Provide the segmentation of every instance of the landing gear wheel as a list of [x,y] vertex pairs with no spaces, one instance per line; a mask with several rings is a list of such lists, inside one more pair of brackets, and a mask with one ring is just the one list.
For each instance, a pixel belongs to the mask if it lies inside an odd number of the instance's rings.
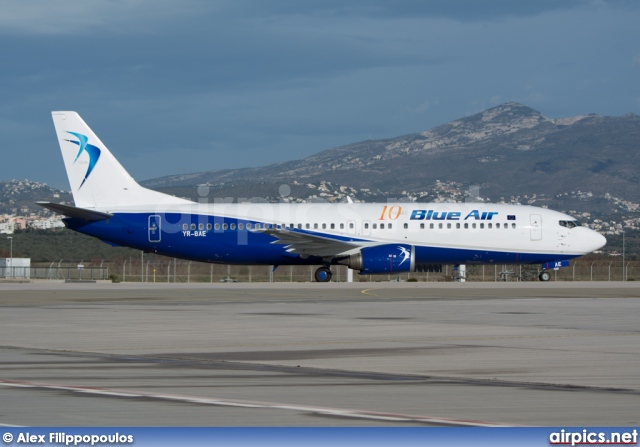
[[315,271],[315,275],[314,275],[316,282],[328,282],[332,279],[332,274],[330,269],[326,267],[320,267]]
[[545,282],[549,281],[551,277],[550,273],[547,271],[542,271],[539,275],[539,280]]

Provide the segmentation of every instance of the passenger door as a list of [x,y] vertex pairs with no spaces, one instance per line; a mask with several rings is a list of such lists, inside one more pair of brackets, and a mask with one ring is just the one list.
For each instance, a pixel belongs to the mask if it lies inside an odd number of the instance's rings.
[[541,219],[541,214],[530,214],[531,235],[530,236],[532,241],[537,241],[541,240],[542,236]]

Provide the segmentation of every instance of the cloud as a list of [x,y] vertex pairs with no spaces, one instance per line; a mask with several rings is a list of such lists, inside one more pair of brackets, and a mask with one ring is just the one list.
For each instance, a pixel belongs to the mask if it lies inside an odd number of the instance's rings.
[[247,12],[251,11],[255,14],[304,15],[343,17],[426,18],[444,18],[460,21],[476,21],[493,20],[508,17],[528,17],[556,11],[578,8],[619,5],[634,7],[637,2],[633,0],[565,0],[561,1],[553,0],[520,1],[506,0],[400,0],[392,2],[385,0],[312,0],[305,1],[293,0],[240,0],[235,2],[236,7]]
[[73,35],[89,32],[93,34],[106,32],[110,34],[137,34],[147,32],[156,28],[158,22],[178,21],[185,17],[193,16],[199,13],[214,11],[212,5],[196,0],[182,0],[178,2],[170,0],[93,0],[89,1],[67,0],[32,0],[28,1],[16,0],[3,1],[0,17],[0,28],[3,34],[66,35]]
[[621,8],[638,11],[640,4],[637,0],[547,0],[525,1],[501,0],[399,0],[392,2],[381,0],[221,0],[214,1],[202,0],[99,0],[84,1],[74,0],[7,0],[3,3],[0,18],[0,31],[5,34],[15,33],[39,35],[56,34],[76,35],[83,32],[121,34],[164,33],[193,20],[192,32],[197,32],[197,26],[206,26],[209,30],[226,23],[240,19],[256,18],[264,23],[284,17],[306,18],[355,19],[444,19],[466,22],[493,21],[513,17],[530,17],[561,11],[601,8]]
[[406,110],[410,111],[408,112],[421,114],[423,113],[430,109],[434,104],[432,104],[432,101],[428,100],[427,100],[423,102],[414,107],[411,107]]

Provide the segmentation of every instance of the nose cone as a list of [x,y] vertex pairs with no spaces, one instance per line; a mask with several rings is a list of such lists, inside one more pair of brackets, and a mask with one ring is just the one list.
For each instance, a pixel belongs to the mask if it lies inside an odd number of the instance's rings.
[[605,246],[607,242],[606,238],[601,234],[597,232],[594,231],[595,234],[591,236],[592,242],[593,243],[595,248],[594,248],[590,251],[594,251],[599,249]]
[[584,233],[586,234],[580,236],[580,245],[586,254],[597,250],[601,248],[606,245],[607,241],[605,237],[598,232],[593,230],[582,227],[579,227],[585,230]]

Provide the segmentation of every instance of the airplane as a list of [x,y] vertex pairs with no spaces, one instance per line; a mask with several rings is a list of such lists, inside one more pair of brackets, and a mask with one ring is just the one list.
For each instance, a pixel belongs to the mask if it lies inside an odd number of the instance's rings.
[[363,274],[396,274],[406,272],[442,271],[442,264],[541,264],[539,279],[547,282],[551,276],[548,270],[568,266],[569,260],[597,250],[607,243],[600,233],[583,226],[571,216],[552,210],[530,206],[486,203],[352,203],[238,203],[199,203],[144,188],[135,181],[75,111],[53,111],[52,115],[75,206],[48,202],[37,203],[66,217],[62,220],[69,229],[98,238],[110,244],[182,259],[221,264],[266,265],[317,265],[315,281],[328,282],[332,279],[331,265],[344,265]]

